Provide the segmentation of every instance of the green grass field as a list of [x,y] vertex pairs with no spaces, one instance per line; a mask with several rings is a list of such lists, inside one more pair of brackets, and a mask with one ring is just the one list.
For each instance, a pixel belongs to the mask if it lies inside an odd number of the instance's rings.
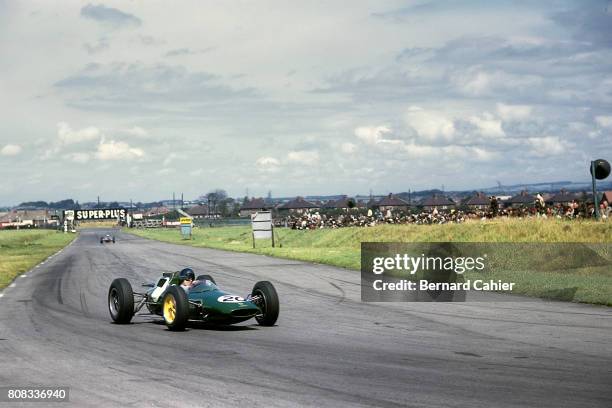
[[0,231],[0,289],[8,286],[13,279],[31,268],[68,244],[75,238],[75,234],[65,234],[50,230],[8,230],[6,231]]
[[[612,243],[612,223],[587,221],[525,220],[517,219],[442,225],[382,225],[370,228],[350,228],[311,230],[306,231],[283,229],[276,229],[277,247],[273,249],[269,243],[258,241],[256,250],[252,248],[251,232],[250,227],[229,227],[194,229],[193,240],[182,240],[178,229],[127,230],[142,237],[179,244],[261,254],[284,258],[327,264],[356,270],[360,269],[360,242],[567,242]],[[612,270],[608,268],[594,268],[570,272],[556,273],[550,271],[535,273],[507,272],[494,278],[516,282],[515,293],[533,296],[599,304],[612,305]],[[570,299],[565,288],[574,288]]]

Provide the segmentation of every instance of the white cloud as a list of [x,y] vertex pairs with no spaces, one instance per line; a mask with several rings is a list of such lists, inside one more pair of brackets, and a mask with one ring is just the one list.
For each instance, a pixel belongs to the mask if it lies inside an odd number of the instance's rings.
[[256,160],[256,167],[260,170],[266,172],[274,172],[278,171],[280,165],[280,161],[277,159],[273,157],[261,157]]
[[413,143],[403,144],[403,149],[404,151],[410,159],[431,159],[444,157],[446,161],[451,161],[455,160],[466,161],[472,160],[482,162],[490,161],[498,158],[498,154],[479,147],[469,146],[458,146],[454,145],[448,146],[437,146],[421,145]]
[[518,121],[526,119],[531,115],[532,111],[532,107],[527,105],[508,105],[501,103],[497,103],[497,112],[500,117],[505,121]]
[[612,128],[612,116],[598,116],[594,118],[596,122],[600,127],[607,128]]
[[409,108],[405,118],[408,125],[412,128],[423,138],[431,141],[441,139],[447,140],[448,141],[452,139],[455,133],[455,127],[453,121],[441,114],[433,111],[427,111],[419,107],[414,106]]
[[341,147],[341,151],[346,154],[351,154],[356,152],[357,148],[358,147],[354,144],[349,142],[344,142],[346,143],[342,143]]
[[467,148],[469,153],[470,153],[475,160],[480,161],[490,161],[499,158],[499,154],[495,153],[497,152],[492,152],[482,148],[476,147],[469,147],[471,148]]
[[132,160],[144,157],[144,153],[143,149],[130,147],[128,143],[120,141],[118,142],[112,140],[106,143],[103,139],[98,145],[96,156],[100,160]]
[[[376,148],[377,152],[386,155],[398,153],[406,158],[415,160],[426,159],[434,159],[442,157],[450,161],[454,160],[484,162],[490,161],[499,157],[498,153],[476,146],[442,145],[434,145],[399,139],[389,139],[384,136],[392,131],[388,128],[383,126],[376,127],[360,127],[355,130],[355,134],[365,143]],[[417,107],[411,107],[409,111],[414,125],[420,130],[419,134],[429,139],[441,138],[452,136],[455,131],[453,123],[441,115],[423,110]],[[479,118],[485,131],[497,135],[498,131],[494,123],[487,122],[496,122],[491,115],[485,113],[483,120]]]
[[480,134],[486,137],[495,138],[504,137],[505,133],[502,128],[502,124],[500,120],[496,120],[491,114],[485,112],[483,117],[478,117],[474,116],[469,119],[469,122],[475,126],[476,126]]
[[64,122],[60,122],[57,124],[58,132],[58,138],[62,144],[73,144],[96,139],[100,137],[101,133],[99,129],[95,127],[88,127],[78,130],[74,130],[70,127],[68,123]]
[[533,137],[527,139],[529,145],[532,149],[530,153],[535,156],[540,157],[544,157],[563,154],[570,145],[556,136],[548,136],[539,138]]
[[384,135],[392,132],[389,127],[385,126],[365,127],[360,127],[356,128],[354,132],[357,137],[369,145],[374,145],[384,140]]
[[22,148],[20,145],[10,144],[6,144],[0,151],[0,153],[4,156],[14,156],[18,155],[22,152]]
[[280,165],[280,163],[278,159],[271,157],[262,157],[258,159],[257,158],[256,164],[259,166],[276,166]]
[[315,151],[308,151],[304,150],[302,151],[292,151],[288,153],[287,157],[290,162],[294,162],[303,164],[310,165],[316,164],[319,160],[319,153]]

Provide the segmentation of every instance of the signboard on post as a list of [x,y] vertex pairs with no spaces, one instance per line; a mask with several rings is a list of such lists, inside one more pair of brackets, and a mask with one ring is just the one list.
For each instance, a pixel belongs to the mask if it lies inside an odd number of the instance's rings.
[[261,211],[255,213],[251,215],[252,225],[253,247],[255,249],[255,239],[271,239],[272,247],[275,247],[273,231],[272,216],[270,211]]
[[181,234],[183,239],[192,239],[192,219],[187,217],[181,217],[179,221],[180,222]]
[[108,208],[104,209],[76,210],[65,211],[64,214],[65,218],[69,213],[75,221],[101,220],[110,220],[114,219],[125,220],[127,215],[127,210],[124,208]]

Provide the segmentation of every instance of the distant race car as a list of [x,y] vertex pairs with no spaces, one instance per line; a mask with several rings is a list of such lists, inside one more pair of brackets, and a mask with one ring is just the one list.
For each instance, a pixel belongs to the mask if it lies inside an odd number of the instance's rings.
[[104,235],[106,236],[100,237],[100,242],[101,244],[105,243],[109,243],[110,242],[115,243],[115,237],[109,234]]
[[113,321],[119,324],[126,324],[146,305],[150,313],[162,316],[168,328],[174,331],[184,330],[189,320],[208,322],[215,324],[229,325],[255,318],[260,326],[274,326],[279,314],[279,301],[277,293],[272,283],[265,281],[257,282],[250,293],[245,298],[231,294],[221,290],[210,275],[199,275],[188,290],[180,285],[182,279],[181,272],[163,273],[156,283],[145,284],[141,285],[150,288],[144,293],[134,292],[128,280],[124,278],[116,278],[109,287],[108,300],[110,314]]

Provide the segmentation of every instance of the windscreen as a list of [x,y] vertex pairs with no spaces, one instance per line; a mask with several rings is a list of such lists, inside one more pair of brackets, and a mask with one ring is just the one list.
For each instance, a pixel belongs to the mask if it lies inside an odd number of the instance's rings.
[[194,282],[190,290],[190,292],[203,292],[212,290],[217,289],[217,287],[212,281],[208,280],[200,280]]

